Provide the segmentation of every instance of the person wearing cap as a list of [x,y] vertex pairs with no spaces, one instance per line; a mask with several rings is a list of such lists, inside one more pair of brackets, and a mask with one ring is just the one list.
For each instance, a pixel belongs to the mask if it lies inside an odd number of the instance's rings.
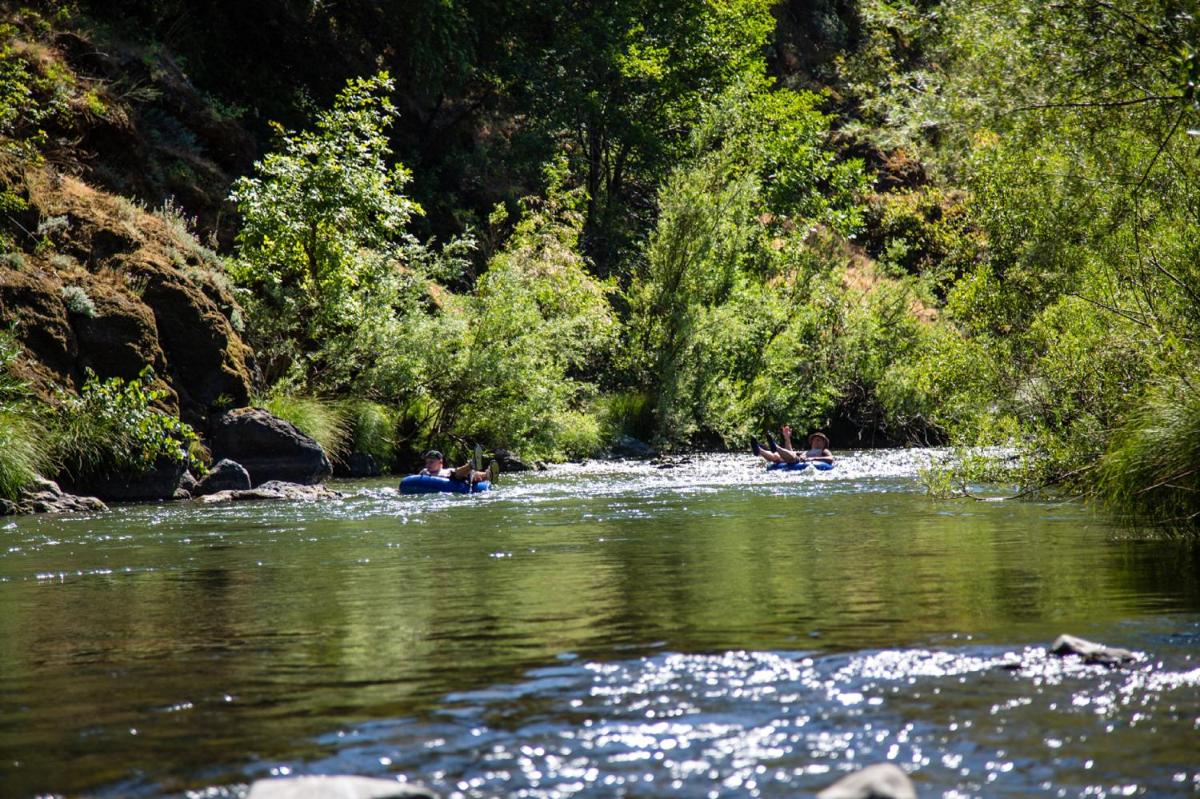
[[814,461],[820,461],[832,464],[835,460],[828,448],[830,442],[827,435],[819,430],[809,435],[808,442],[808,450],[799,454],[792,445],[790,425],[781,427],[783,446],[779,446],[768,432],[767,436],[768,446],[764,448],[752,437],[751,446],[753,452],[771,463],[796,463]]
[[422,476],[430,476],[447,478],[452,480],[463,481],[469,480],[473,483],[489,480],[496,482],[495,474],[498,470],[493,460],[488,471],[474,471],[469,463],[454,469],[445,468],[443,454],[437,450],[430,450],[424,454],[425,467],[418,473]]

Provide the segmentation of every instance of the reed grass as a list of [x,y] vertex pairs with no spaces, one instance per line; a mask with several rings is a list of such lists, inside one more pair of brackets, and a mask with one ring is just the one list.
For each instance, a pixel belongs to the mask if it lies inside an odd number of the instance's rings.
[[1179,530],[1200,530],[1200,369],[1164,383],[1150,391],[1139,408],[1111,438],[1111,443],[1101,462],[1095,487],[1097,495],[1111,509],[1138,526],[1156,526]]
[[395,410],[379,403],[363,400],[349,401],[345,406],[351,429],[352,450],[372,455],[381,468],[389,470],[393,468],[396,460],[396,437],[400,414]]
[[280,418],[292,423],[296,428],[316,441],[331,459],[343,455],[352,433],[351,419],[345,404],[337,401],[284,393],[280,392],[257,398],[254,403]]

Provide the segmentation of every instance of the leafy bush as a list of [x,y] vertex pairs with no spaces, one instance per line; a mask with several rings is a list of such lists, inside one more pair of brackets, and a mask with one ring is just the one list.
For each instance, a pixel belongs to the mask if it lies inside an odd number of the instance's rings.
[[842,310],[834,298],[842,293],[834,276],[846,256],[825,244],[821,231],[852,231],[862,218],[855,198],[864,186],[860,163],[838,161],[825,144],[829,120],[816,110],[813,96],[785,91],[770,93],[757,82],[739,86],[713,103],[706,122],[695,134],[696,156],[675,169],[659,191],[660,216],[645,251],[645,264],[625,294],[631,312],[622,354],[628,381],[654,395],[654,436],[662,443],[729,444],[742,439],[749,430],[766,422],[814,423],[825,418],[840,396],[840,376],[832,370]]
[[447,303],[443,311],[449,343],[461,342],[460,352],[430,366],[440,370],[429,398],[440,405],[444,429],[455,429],[470,438],[513,449],[529,457],[557,458],[594,449],[598,444],[598,429],[593,420],[582,419],[594,387],[577,376],[608,352],[616,328],[608,299],[612,287],[590,276],[577,248],[583,220],[579,212],[580,194],[553,191],[543,204],[528,205],[509,242],[490,262],[473,295],[461,302]]
[[76,481],[118,475],[137,475],[145,473],[162,463],[186,464],[196,470],[203,470],[203,454],[196,434],[190,425],[155,408],[169,395],[165,389],[155,387],[156,378],[152,369],[147,366],[136,379],[126,381],[120,378],[101,379],[89,370],[87,380],[78,397],[65,394],[52,431],[55,462]]

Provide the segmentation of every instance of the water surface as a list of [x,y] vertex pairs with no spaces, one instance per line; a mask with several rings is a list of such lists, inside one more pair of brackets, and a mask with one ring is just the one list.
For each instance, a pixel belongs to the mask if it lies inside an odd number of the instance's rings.
[[[798,796],[858,765],[889,759],[911,771],[924,796],[1180,796],[1200,794],[1200,580],[1192,541],[1130,536],[1075,503],[937,502],[922,496],[914,472],[927,453],[853,454],[832,474],[765,474],[746,457],[710,456],[668,471],[633,463],[571,466],[513,480],[484,496],[400,497],[389,480],[342,484],[347,499],[331,504],[264,503],[208,508],[182,504],[129,507],[94,516],[21,518],[0,524],[0,784],[6,797],[51,792],[102,796],[239,795],[252,779],[277,774],[348,772],[422,780],[450,796]],[[1044,644],[1066,631],[1139,651],[1134,668],[1114,671],[1045,657]]]

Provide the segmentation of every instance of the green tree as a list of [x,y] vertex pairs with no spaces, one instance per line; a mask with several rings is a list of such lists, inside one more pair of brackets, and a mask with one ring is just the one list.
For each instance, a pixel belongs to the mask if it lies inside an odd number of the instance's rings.
[[580,2],[524,4],[514,14],[513,28],[523,31],[521,45],[500,69],[519,106],[526,108],[537,131],[566,149],[587,196],[582,247],[604,275],[612,271],[623,248],[652,220],[652,199],[657,185],[687,148],[690,130],[700,121],[706,102],[740,79],[764,73],[763,50],[774,25],[768,0],[735,0],[715,3],[704,0],[623,0],[602,5]]

